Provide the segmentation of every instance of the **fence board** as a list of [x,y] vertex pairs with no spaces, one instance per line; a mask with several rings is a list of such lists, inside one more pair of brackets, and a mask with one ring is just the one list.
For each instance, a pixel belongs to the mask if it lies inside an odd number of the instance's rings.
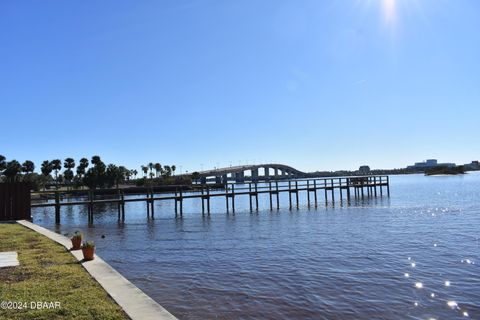
[[0,221],[18,220],[25,219],[31,219],[31,211],[30,202],[31,200],[30,189],[28,185],[24,183],[0,183]]

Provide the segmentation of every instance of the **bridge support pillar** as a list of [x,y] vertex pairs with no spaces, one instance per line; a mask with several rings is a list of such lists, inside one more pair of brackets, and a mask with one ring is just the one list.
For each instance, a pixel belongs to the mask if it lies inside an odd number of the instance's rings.
[[264,167],[264,180],[269,180],[270,178],[269,171],[269,167]]
[[235,175],[235,181],[238,183],[243,183],[245,180],[244,176],[244,172],[242,170],[241,172],[237,172]]
[[206,177],[201,177],[200,180],[201,184],[203,185],[207,183],[207,181]]
[[251,180],[254,182],[258,182],[259,179],[258,178],[259,175],[258,168],[256,169],[251,170]]
[[279,175],[278,172],[278,168],[274,168],[274,177],[277,179]]
[[216,176],[215,179],[215,183],[217,184],[221,184],[222,182],[222,176]]
[[227,174],[223,174],[225,175],[222,175],[222,183],[224,184],[228,183],[228,178]]

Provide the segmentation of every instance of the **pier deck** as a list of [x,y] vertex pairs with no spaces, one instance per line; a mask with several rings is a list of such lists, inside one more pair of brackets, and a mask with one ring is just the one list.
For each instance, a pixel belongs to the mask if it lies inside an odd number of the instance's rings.
[[125,204],[131,202],[147,202],[147,217],[154,219],[154,202],[159,201],[175,201],[175,214],[183,214],[183,201],[190,199],[201,199],[202,205],[202,213],[210,212],[210,198],[224,197],[227,213],[231,209],[235,212],[235,198],[241,196],[249,196],[250,211],[259,210],[258,195],[269,194],[270,211],[274,208],[274,197],[276,204],[276,209],[280,208],[279,196],[283,193],[288,194],[290,208],[294,207],[292,194],[295,196],[295,206],[299,207],[299,192],[307,192],[307,206],[311,206],[311,199],[313,195],[313,206],[318,206],[318,193],[323,190],[324,202],[335,201],[335,190],[340,195],[338,200],[343,201],[345,193],[347,202],[354,198],[358,198],[383,196],[385,191],[389,197],[390,193],[388,176],[363,176],[357,177],[319,178],[299,180],[273,181],[262,183],[256,183],[252,182],[243,184],[227,183],[224,189],[211,189],[207,184],[199,190],[185,192],[180,188],[170,195],[154,193],[153,189],[142,194],[143,197],[127,198],[122,189],[117,189],[115,197],[104,199],[96,199],[95,190],[82,191],[88,194],[85,200],[69,201],[60,201],[68,196],[75,196],[75,191],[51,191],[37,192],[33,194],[54,194],[54,201],[48,201],[44,203],[32,202],[31,208],[46,207],[55,207],[55,217],[56,223],[60,223],[60,207],[65,206],[80,205],[87,206],[89,221],[93,221],[93,208],[94,204],[114,203],[118,205],[118,220],[125,221]]

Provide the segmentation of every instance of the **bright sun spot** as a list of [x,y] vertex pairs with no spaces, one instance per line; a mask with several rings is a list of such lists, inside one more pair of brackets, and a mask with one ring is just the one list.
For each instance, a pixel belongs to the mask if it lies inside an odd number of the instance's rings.
[[382,0],[383,11],[383,15],[386,23],[390,25],[394,25],[396,18],[396,0]]

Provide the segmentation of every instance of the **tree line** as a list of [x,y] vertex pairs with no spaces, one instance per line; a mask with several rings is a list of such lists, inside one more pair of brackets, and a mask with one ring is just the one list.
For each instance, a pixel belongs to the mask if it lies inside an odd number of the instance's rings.
[[130,170],[124,166],[112,164],[105,164],[99,156],[95,155],[90,160],[86,158],[82,158],[77,162],[72,158],[67,158],[62,162],[60,159],[48,160],[43,161],[40,166],[40,174],[35,172],[36,167],[33,161],[27,160],[22,163],[16,160],[7,161],[6,156],[0,155],[0,182],[11,182],[22,181],[30,183],[34,189],[39,189],[51,185],[58,187],[63,185],[69,187],[80,187],[85,186],[91,189],[116,186],[129,181],[134,181],[139,185],[144,185],[149,177],[151,183],[156,182],[168,181],[171,176],[175,174],[176,165],[167,165],[163,166],[159,163],[150,163],[145,166],[140,166],[143,173],[143,178],[137,179],[139,173],[136,169]]

